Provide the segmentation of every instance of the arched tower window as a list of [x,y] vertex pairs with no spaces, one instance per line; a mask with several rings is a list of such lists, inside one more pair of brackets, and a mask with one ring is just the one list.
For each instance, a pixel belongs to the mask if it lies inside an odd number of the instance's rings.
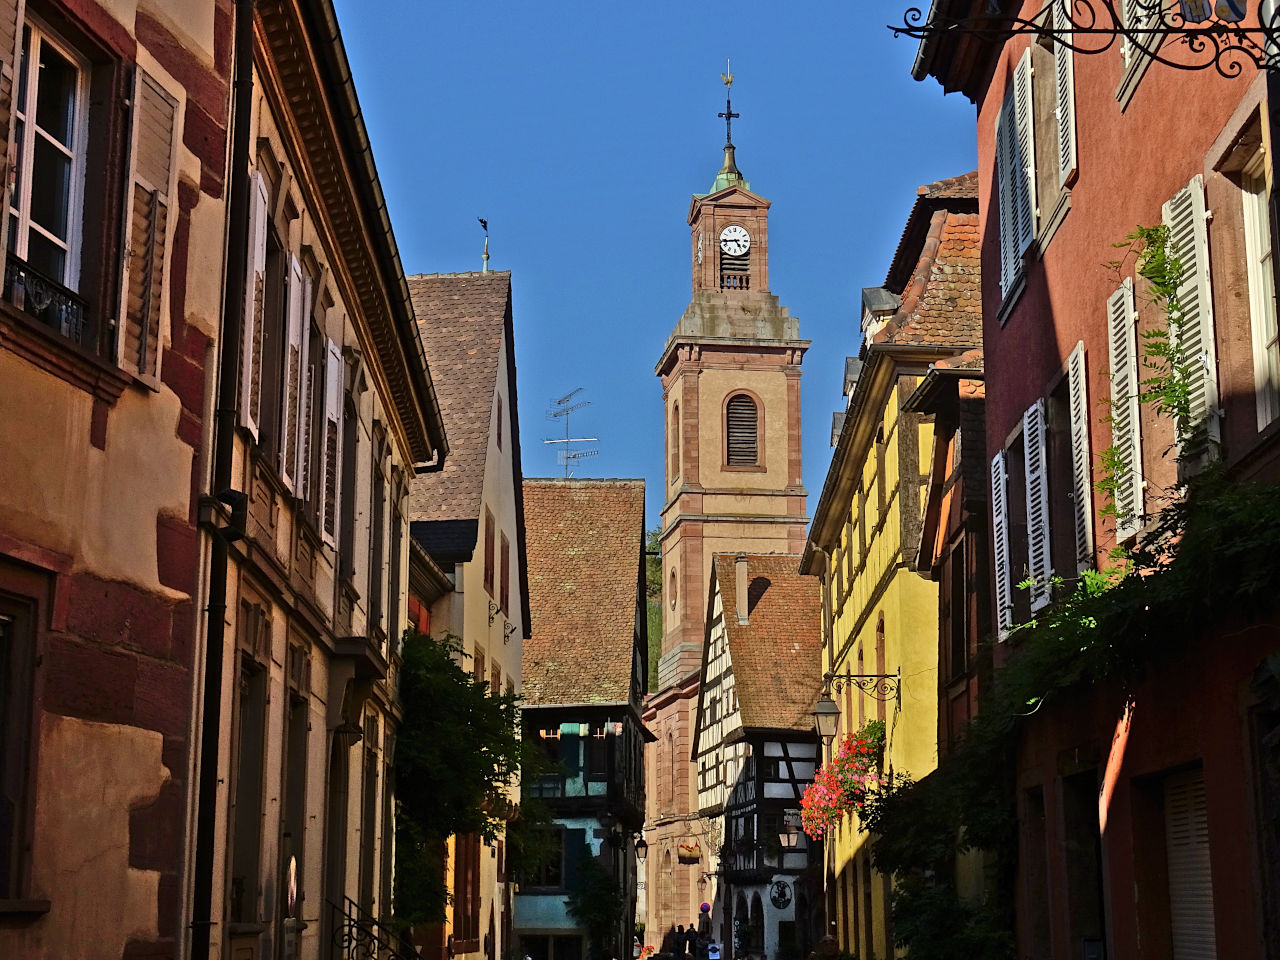
[[749,395],[744,393],[738,393],[729,398],[726,407],[726,463],[730,466],[756,466],[759,461],[759,451],[758,432],[759,423],[757,402]]
[[670,474],[673,481],[680,476],[681,468],[681,440],[680,407],[678,401],[673,404],[671,420],[670,437]]

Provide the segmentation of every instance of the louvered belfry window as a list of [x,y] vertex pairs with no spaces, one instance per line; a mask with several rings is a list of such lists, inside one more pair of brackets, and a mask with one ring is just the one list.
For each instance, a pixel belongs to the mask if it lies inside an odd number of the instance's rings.
[[727,405],[727,465],[756,465],[758,461],[758,414],[756,402],[749,395],[739,394],[730,398]]

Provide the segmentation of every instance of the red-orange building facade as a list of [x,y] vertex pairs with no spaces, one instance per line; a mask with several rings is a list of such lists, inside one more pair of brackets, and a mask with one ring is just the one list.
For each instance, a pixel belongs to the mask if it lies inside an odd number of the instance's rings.
[[[1133,400],[1143,334],[1159,322],[1131,256],[1115,268],[1116,248],[1136,227],[1166,224],[1187,270],[1181,287],[1189,318],[1183,349],[1200,358],[1190,374],[1193,410],[1211,439],[1203,458],[1183,457],[1183,471],[1220,459],[1234,479],[1280,480],[1276,368],[1271,133],[1266,76],[1251,69],[1232,79],[1210,69],[1184,73],[1152,61],[1123,39],[1097,55],[1073,54],[1063,43],[1023,36],[999,44],[958,32],[922,43],[915,68],[977,104],[985,359],[986,451],[992,497],[993,615],[1002,638],[1050,601],[1049,587],[1016,588],[1028,574],[1041,583],[1105,564],[1113,546],[1131,542],[1178,487],[1174,426],[1150,405]],[[1226,623],[1202,636],[1169,638],[1185,645],[1130,691],[1104,686],[1075,693],[1028,720],[1018,753],[1017,800],[1021,827],[1017,883],[1018,953],[1026,957],[1270,956],[1279,948],[1273,815],[1280,801],[1273,773],[1279,704],[1266,698],[1280,636],[1275,619]],[[1127,466],[1117,495],[1118,521],[1103,510],[1101,453],[1112,444]],[[1004,13],[1061,18],[1063,7],[1033,0],[999,4]],[[976,4],[937,0],[934,17],[968,17]],[[1016,637],[996,645],[996,666],[1017,655]]]

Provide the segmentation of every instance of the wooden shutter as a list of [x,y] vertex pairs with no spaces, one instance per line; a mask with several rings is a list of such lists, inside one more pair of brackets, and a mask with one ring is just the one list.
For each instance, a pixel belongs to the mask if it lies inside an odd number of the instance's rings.
[[331,546],[335,546],[338,511],[340,506],[341,432],[341,413],[343,405],[343,362],[340,348],[331,340],[327,340],[325,355],[325,413],[322,440],[322,457],[321,470],[323,478],[320,525],[324,542]]
[[[1076,122],[1074,102],[1074,51],[1065,43],[1055,39],[1054,46],[1054,61],[1058,142],[1059,184],[1064,184],[1076,170],[1077,164]],[[1058,29],[1067,29],[1071,26],[1070,5],[1074,0],[1060,0],[1060,4],[1052,10]]]
[[1031,51],[1028,47],[1019,61],[1014,73],[1014,95],[1018,160],[1016,171],[1021,177],[1015,177],[1017,194],[1016,201],[1018,252],[1019,258],[1030,246],[1036,238],[1036,186],[1033,97],[1032,91]]
[[1178,424],[1179,453],[1185,459],[1198,457],[1210,452],[1210,444],[1216,444],[1220,437],[1214,331],[1203,176],[1197,175],[1163,207],[1163,219],[1170,232],[1172,251],[1182,263],[1183,271],[1178,288],[1178,303],[1181,309],[1181,323],[1175,338],[1180,360],[1187,367],[1190,390],[1190,422]]
[[1092,499],[1092,460],[1089,439],[1089,417],[1085,355],[1083,342],[1078,342],[1068,360],[1069,415],[1071,450],[1071,479],[1076,559],[1076,573],[1080,574],[1094,565],[1093,514]]
[[121,367],[136,374],[158,388],[161,356],[162,317],[165,311],[165,276],[169,213],[177,143],[178,103],[148,74],[141,67],[135,70],[131,142],[132,170],[127,190],[122,318],[118,339],[118,361]]
[[727,464],[732,465],[756,465],[758,461],[758,415],[755,400],[744,394],[737,394],[728,401],[726,412],[727,446]]
[[1006,451],[997,452],[991,463],[991,485],[993,548],[997,612],[998,638],[1002,640],[1006,639],[1012,626],[1012,608],[1010,554],[1008,534]]
[[1110,358],[1112,441],[1118,455],[1118,485],[1114,495],[1117,514],[1117,541],[1123,541],[1137,533],[1141,526],[1143,511],[1143,478],[1138,387],[1138,369],[1133,281],[1126,278],[1122,285],[1109,297],[1107,306]]
[[[1124,26],[1132,30],[1143,31],[1159,25],[1160,11],[1152,5],[1152,0],[1123,0],[1122,11]],[[1140,45],[1134,43],[1126,37],[1122,45],[1125,69],[1129,69],[1143,56],[1142,49],[1154,50],[1159,44],[1159,40],[1153,35],[1143,33],[1138,36]]]
[[303,392],[304,328],[308,326],[306,316],[308,311],[307,290],[300,264],[296,257],[290,256],[287,281],[286,314],[286,337],[282,389],[281,422],[279,453],[281,478],[291,492],[296,489],[299,476],[299,428],[301,396]]
[[1165,828],[1173,954],[1174,960],[1211,960],[1216,957],[1216,938],[1204,772],[1200,768],[1166,777],[1164,783]]
[[493,515],[486,509],[485,516],[484,541],[484,567],[483,574],[484,588],[490,597],[494,597],[495,565],[495,527]]
[[510,544],[506,535],[502,533],[501,538],[500,598],[500,607],[504,615],[509,614],[510,582],[511,565]]
[[265,179],[256,169],[251,176],[245,299],[242,337],[241,398],[240,423],[249,429],[255,440],[258,438],[261,409],[263,330],[265,294],[267,224],[269,202],[268,189]]
[[1023,420],[1029,573],[1033,582],[1031,589],[1031,611],[1035,612],[1046,606],[1051,597],[1050,582],[1053,572],[1051,561],[1046,419],[1044,403],[1041,398],[1025,411]]
[[1017,247],[1016,188],[1017,152],[1017,139],[1013,93],[1011,89],[1006,95],[995,122],[997,178],[997,198],[1000,239],[1001,286],[1002,296],[1008,293],[1020,272],[1020,263]]

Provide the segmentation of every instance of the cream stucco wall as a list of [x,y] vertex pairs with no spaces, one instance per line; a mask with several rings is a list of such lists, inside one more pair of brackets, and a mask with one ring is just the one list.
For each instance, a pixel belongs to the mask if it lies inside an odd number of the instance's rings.
[[[518,693],[522,688],[522,645],[529,626],[524,623],[522,581],[520,574],[520,541],[523,536],[516,505],[516,476],[511,425],[511,401],[506,373],[510,346],[505,333],[499,346],[496,385],[488,403],[490,411],[484,476],[478,517],[476,546],[471,561],[455,564],[455,591],[442,597],[432,609],[433,631],[440,635],[447,629],[461,638],[467,658],[473,658],[477,649],[485,652],[485,679],[490,678],[494,662],[501,668],[503,692],[510,681]],[[493,909],[496,937],[501,938],[502,883],[498,879],[498,860],[490,845],[485,845],[480,860],[480,950],[458,956],[482,956],[489,915]],[[501,535],[507,535],[511,550],[509,612],[496,612],[490,621],[490,602],[500,602],[501,576]],[[484,527],[486,510],[492,513],[495,523],[494,593],[491,598],[484,585]],[[454,842],[449,838],[446,882],[452,887]],[[496,412],[500,402],[502,411],[502,446],[499,450]],[[452,912],[447,912],[445,935],[452,933]],[[518,785],[508,792],[513,800],[519,797]],[[511,945],[498,943],[498,957]],[[504,640],[508,622],[516,629]],[[474,669],[474,659],[466,659],[463,666]]]

